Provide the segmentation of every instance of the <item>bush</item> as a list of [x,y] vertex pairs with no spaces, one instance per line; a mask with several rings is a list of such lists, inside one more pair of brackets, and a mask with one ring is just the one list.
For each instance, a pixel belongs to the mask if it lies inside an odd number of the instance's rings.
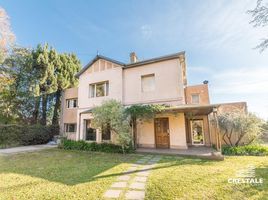
[[5,148],[14,146],[25,145],[29,145],[44,144],[51,140],[57,131],[58,127],[54,126],[31,125],[0,125],[0,148]]
[[246,155],[259,156],[263,156],[268,155],[268,146],[258,145],[247,145],[245,146],[240,146],[236,147],[224,146],[222,148],[222,153],[225,155]]
[[[90,143],[85,141],[79,140],[81,141],[76,141],[64,139],[65,140],[62,140],[60,147],[67,150],[73,150],[90,151],[94,151],[112,153],[123,153],[123,150],[121,146],[119,145],[108,143],[100,143],[92,142]],[[130,147],[126,149],[124,149],[125,153],[128,153],[133,152],[132,148]]]

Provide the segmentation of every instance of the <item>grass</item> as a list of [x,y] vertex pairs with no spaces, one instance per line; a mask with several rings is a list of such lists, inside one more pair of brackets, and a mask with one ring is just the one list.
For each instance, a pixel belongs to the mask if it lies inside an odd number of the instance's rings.
[[[149,180],[147,195],[147,199],[203,199],[201,200],[210,199],[268,199],[268,157],[240,156],[235,156],[231,157],[225,157],[225,161],[209,161],[198,159],[193,159],[170,157],[165,157],[158,166],[159,168],[153,171]],[[248,166],[253,164],[256,168],[256,177],[265,179],[263,185],[233,184],[228,183],[228,178],[236,178],[236,172]]]
[[[103,194],[115,180],[125,170],[141,156],[134,154],[125,155],[90,152],[80,152],[55,149],[50,150],[6,156],[0,156],[0,199],[6,200],[47,199],[102,199]],[[146,190],[146,199],[150,200],[153,199],[267,199],[268,195],[268,157],[241,156],[239,157],[226,157],[224,161],[211,161],[189,158],[183,158],[172,156],[163,156],[163,158],[150,175]],[[235,185],[227,182],[228,178],[235,178],[235,173],[239,170],[243,168],[249,164],[256,165],[256,178],[264,178],[264,183],[258,186],[243,184]]]
[[130,164],[134,162],[140,155],[129,155],[83,152],[68,151],[64,150],[52,149],[38,152],[20,154],[9,156],[0,156],[0,199],[6,200],[47,199],[101,199],[103,194],[110,186],[117,176],[121,175],[120,173],[128,168]]

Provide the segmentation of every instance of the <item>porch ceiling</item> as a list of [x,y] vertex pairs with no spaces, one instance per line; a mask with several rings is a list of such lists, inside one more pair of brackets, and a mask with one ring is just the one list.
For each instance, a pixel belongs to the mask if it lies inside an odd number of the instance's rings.
[[208,105],[187,105],[177,106],[165,108],[164,112],[175,112],[190,113],[194,115],[207,115],[214,111],[213,110],[215,107],[216,109],[221,105],[219,104],[210,104]]

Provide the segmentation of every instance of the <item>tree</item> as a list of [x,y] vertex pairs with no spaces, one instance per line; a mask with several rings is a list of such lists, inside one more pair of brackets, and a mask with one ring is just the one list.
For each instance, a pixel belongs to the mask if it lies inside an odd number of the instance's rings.
[[[248,13],[251,14],[252,18],[253,18],[251,22],[249,23],[253,24],[254,27],[263,27],[268,25],[268,3],[264,4],[266,3],[262,0],[258,0],[257,3],[256,7],[252,10],[249,10]],[[258,45],[257,46],[256,48],[260,49],[260,52],[263,52],[268,46],[268,38],[264,38],[262,42]]]
[[47,121],[47,111],[48,99],[48,95],[54,93],[57,89],[57,82],[54,71],[55,71],[55,66],[60,63],[59,62],[59,57],[56,51],[51,46],[50,49],[47,43],[43,46],[39,44],[36,49],[35,48],[32,52],[33,60],[33,73],[36,78],[35,87],[34,94],[35,92],[36,99],[35,108],[33,114],[34,120],[36,124],[39,113],[40,103],[41,100],[42,106],[42,112],[41,123],[42,125],[46,125]]
[[3,8],[0,7],[0,64],[3,63],[4,59],[6,56],[10,47],[14,44],[15,40],[15,36],[11,29],[9,18],[6,12]]
[[52,120],[52,124],[57,125],[59,121],[59,112],[61,103],[61,99],[62,91],[67,88],[69,88],[75,86],[78,82],[76,78],[75,79],[75,74],[81,69],[81,65],[80,62],[76,56],[77,55],[72,54],[68,54],[64,53],[65,54],[60,54],[59,57],[60,58],[59,63],[55,63],[55,69],[54,74],[56,78],[57,82],[57,90],[55,93],[55,103],[53,115]]
[[158,113],[162,111],[165,107],[166,106],[158,105],[145,105],[137,104],[139,105],[134,105],[130,106],[125,109],[125,113],[130,117],[130,123],[132,130],[133,144],[136,149],[136,143],[137,127],[137,123],[138,119],[149,119],[154,117],[156,113]]
[[118,142],[121,146],[124,153],[125,149],[130,146],[131,140],[130,131],[129,120],[125,113],[123,105],[115,100],[109,100],[104,102],[102,102],[104,103],[100,106],[95,107],[92,111],[93,118],[92,123],[94,127],[98,128],[108,126],[110,127],[110,130],[117,134],[118,138]]
[[251,113],[235,112],[231,112],[227,113],[223,113],[218,116],[218,121],[221,134],[223,139],[226,144],[231,146],[246,145],[252,143],[252,142],[257,140],[261,135],[262,131],[261,130],[262,120],[255,115]]
[[[12,51],[7,57],[2,65],[2,69],[5,73],[5,76],[1,76],[1,84],[0,101],[0,105],[2,113],[2,122],[7,123],[13,121],[28,123],[31,116],[34,98],[31,91],[31,85],[33,78],[31,74],[32,70],[31,69],[32,58],[31,57],[31,51],[28,49],[19,47],[15,47]],[[7,82],[2,82],[3,78],[7,80]]]

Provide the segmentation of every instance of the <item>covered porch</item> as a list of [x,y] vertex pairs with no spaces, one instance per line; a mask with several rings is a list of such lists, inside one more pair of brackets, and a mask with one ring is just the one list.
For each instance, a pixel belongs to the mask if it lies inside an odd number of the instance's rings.
[[198,152],[203,155],[207,155],[213,152],[212,146],[218,151],[220,151],[221,147],[218,130],[217,117],[217,112],[218,104],[212,104],[208,105],[185,105],[173,107],[168,107],[163,111],[155,116],[151,121],[143,122],[138,127],[136,144],[137,142],[138,151],[158,152],[162,152],[174,154],[198,154]]

